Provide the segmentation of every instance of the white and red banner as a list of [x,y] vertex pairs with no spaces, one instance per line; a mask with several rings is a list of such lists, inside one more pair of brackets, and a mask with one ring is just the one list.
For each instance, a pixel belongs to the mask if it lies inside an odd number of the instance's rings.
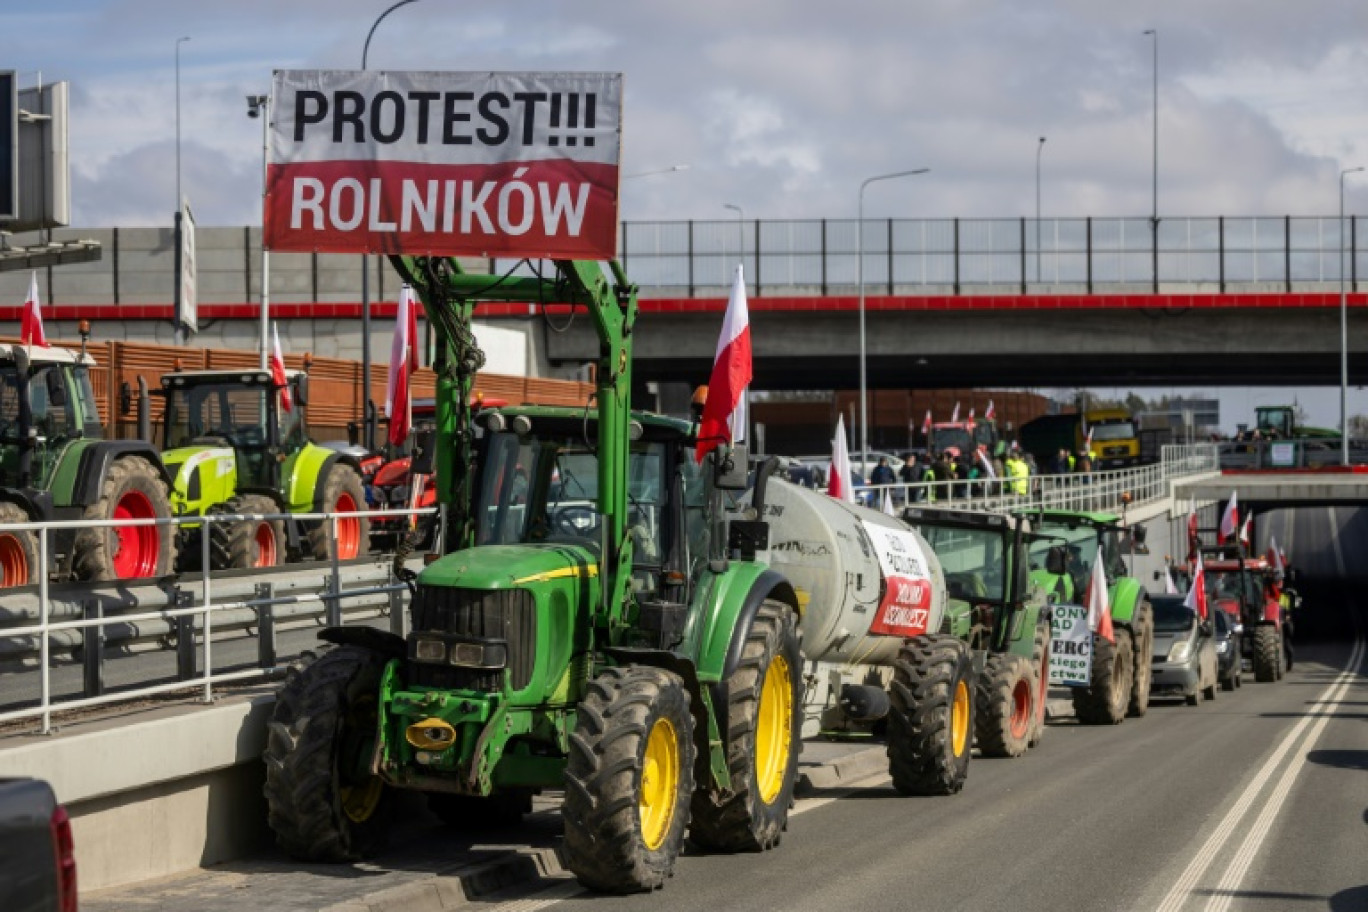
[[742,267],[738,265],[715,355],[715,360],[709,380],[707,400],[704,405],[696,447],[696,458],[700,463],[705,455],[723,442],[740,443],[745,440],[747,417],[745,393],[753,378],[752,354],[746,291]]
[[48,346],[42,319],[36,271],[31,273],[28,292],[21,319],[21,342],[26,345]]
[[610,259],[616,255],[622,80],[616,73],[500,73],[279,70],[274,77],[266,196],[263,215],[265,247],[278,251]]
[[871,634],[907,637],[922,635],[928,631],[939,629],[944,603],[936,604],[926,558],[914,533],[863,520],[863,525],[877,556],[884,579],[882,596],[869,630]]
[[404,284],[401,288],[398,304],[388,373],[385,412],[389,421],[387,439],[393,445],[402,446],[409,434],[412,424],[411,377],[418,368],[416,341],[416,304],[411,286]]
[[292,411],[292,399],[282,351],[279,339],[277,326],[272,322],[273,346],[270,365],[273,382],[279,390],[280,400],[280,407],[286,412]]

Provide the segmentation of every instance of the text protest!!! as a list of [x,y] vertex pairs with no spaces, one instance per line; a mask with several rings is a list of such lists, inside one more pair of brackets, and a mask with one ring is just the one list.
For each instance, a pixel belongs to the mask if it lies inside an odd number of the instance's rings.
[[622,80],[615,74],[498,74],[281,71],[276,76],[265,220],[267,246],[277,250],[608,259],[615,255]]

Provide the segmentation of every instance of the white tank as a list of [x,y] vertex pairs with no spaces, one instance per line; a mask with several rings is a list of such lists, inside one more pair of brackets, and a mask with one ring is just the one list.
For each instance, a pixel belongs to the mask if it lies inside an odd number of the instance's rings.
[[764,514],[770,525],[769,563],[796,586],[803,613],[800,625],[804,658],[813,661],[866,665],[890,665],[907,637],[939,631],[946,607],[946,588],[941,564],[921,534],[887,514],[847,504],[824,494],[778,479],[769,480]]

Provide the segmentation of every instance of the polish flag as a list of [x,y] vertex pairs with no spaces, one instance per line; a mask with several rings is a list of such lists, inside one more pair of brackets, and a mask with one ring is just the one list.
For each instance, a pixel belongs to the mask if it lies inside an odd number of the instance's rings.
[[272,322],[273,346],[271,358],[271,367],[272,381],[280,392],[280,406],[286,412],[292,411],[292,398],[290,394],[284,359],[278,336],[278,327]]
[[985,410],[983,417],[988,420],[991,420],[995,418],[995,409],[993,401],[990,399]]
[[1093,441],[1093,427],[1088,427],[1084,445],[1084,451],[1091,457]]
[[411,378],[418,366],[416,344],[416,304],[411,286],[404,284],[401,288],[396,315],[387,382],[385,413],[389,420],[387,440],[393,445],[400,446],[406,441],[412,426],[411,389]]
[[1241,541],[1248,549],[1251,545],[1252,539],[1252,511],[1249,511],[1246,516],[1241,527],[1240,536]]
[[705,455],[724,441],[739,443],[745,440],[746,412],[745,393],[753,377],[751,335],[749,327],[746,290],[742,266],[738,264],[708,386],[708,394],[702,414],[696,447],[696,458],[700,463]]
[[959,418],[960,407],[960,403],[956,402],[950,421],[950,423],[957,423]]
[[843,420],[843,416],[839,416],[833,443],[833,454],[828,477],[828,495],[851,504],[855,504],[855,497],[852,485],[852,473]]
[[1267,557],[1268,561],[1277,572],[1285,575],[1286,571],[1286,565],[1281,550],[1276,543],[1276,539],[1270,536],[1270,544]]
[[1088,606],[1089,627],[1095,633],[1113,643],[1115,639],[1114,631],[1110,615],[1111,609],[1106,575],[1103,567],[1102,556],[1100,551],[1095,560],[1089,587]]
[[1236,535],[1239,528],[1237,494],[1234,490],[1220,521],[1218,533],[1218,544],[1223,543]]
[[929,436],[932,426],[932,411],[927,408],[924,418],[921,429],[923,436]]
[[984,469],[988,477],[995,480],[997,478],[995,470],[987,454],[986,447],[981,445],[976,451],[977,457]]
[[881,508],[883,513],[896,518],[897,514],[888,489],[884,489],[882,496],[882,501]]
[[1199,554],[1196,563],[1196,568],[1192,580],[1191,586],[1183,605],[1195,611],[1201,620],[1205,620],[1208,616],[1208,604],[1205,590],[1204,569],[1203,563]]
[[975,419],[975,409],[971,406],[968,416],[968,422],[972,424]]
[[1179,594],[1170,567],[1166,566],[1164,573],[1164,591],[1166,595],[1170,595]]
[[27,298],[22,312],[21,325],[21,343],[25,345],[35,345],[43,347],[48,347],[42,319],[36,272],[34,271],[31,276]]

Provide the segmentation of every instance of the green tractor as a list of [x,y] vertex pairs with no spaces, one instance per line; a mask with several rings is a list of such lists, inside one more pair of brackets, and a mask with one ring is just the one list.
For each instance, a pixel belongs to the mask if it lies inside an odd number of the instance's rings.
[[[267,519],[267,515],[357,512],[368,508],[360,468],[353,458],[315,444],[308,437],[306,411],[308,396],[307,373],[287,370],[288,404],[269,370],[254,369],[177,371],[162,377],[164,462],[173,479],[171,503],[179,514],[194,516],[217,514],[244,516],[238,520],[208,523],[210,569],[271,567],[290,557],[349,560],[363,555],[368,549],[369,521],[366,517],[342,517],[334,521]],[[202,561],[202,523],[182,525],[181,555],[184,566],[197,568]]]
[[984,757],[1018,757],[1043,737],[1048,677],[1051,615],[1047,593],[1029,577],[1030,522],[1018,516],[909,506],[901,517],[918,531],[933,548],[944,570],[948,601],[941,632],[968,642],[978,670],[975,691],[975,741]]
[[[304,860],[342,862],[364,857],[382,843],[396,790],[424,791],[434,812],[452,825],[472,827],[519,817],[541,789],[564,789],[564,860],[582,883],[595,890],[623,893],[654,889],[671,875],[685,836],[711,851],[758,851],[777,846],[786,823],[797,772],[800,680],[797,597],[787,580],[754,558],[766,545],[766,523],[729,516],[726,504],[748,484],[744,450],[724,446],[695,462],[696,424],[630,411],[632,329],[637,313],[636,291],[617,264],[558,260],[545,277],[467,275],[452,258],[392,258],[395,268],[417,291],[439,337],[435,473],[444,516],[440,556],[413,579],[408,638],[364,627],[327,629],[319,636],[334,645],[282,687],[269,727],[265,761],[269,821],[283,849]],[[600,338],[595,408],[469,407],[472,384],[483,359],[470,330],[474,308],[483,301],[556,302],[587,310]]]
[[1075,716],[1084,724],[1120,724],[1127,716],[1142,717],[1147,711],[1152,678],[1153,613],[1143,584],[1128,569],[1122,552],[1125,541],[1143,545],[1143,527],[1122,528],[1119,517],[1109,513],[1039,510],[1025,512],[1040,538],[1031,546],[1031,578],[1061,603],[1086,604],[1094,562],[1101,559],[1108,582],[1108,598],[1115,638],[1113,642],[1094,634],[1091,679],[1089,687],[1071,689]]
[[[66,520],[97,521],[170,518],[169,479],[154,449],[143,441],[104,441],[89,371],[94,362],[88,355],[53,346],[0,346],[0,525]],[[24,528],[0,530],[0,589],[37,582],[44,572],[61,578],[93,581],[159,576],[172,572],[175,556],[175,536],[171,526],[133,525],[118,527],[92,527],[54,532],[49,538],[48,567],[41,565],[39,533]]]

